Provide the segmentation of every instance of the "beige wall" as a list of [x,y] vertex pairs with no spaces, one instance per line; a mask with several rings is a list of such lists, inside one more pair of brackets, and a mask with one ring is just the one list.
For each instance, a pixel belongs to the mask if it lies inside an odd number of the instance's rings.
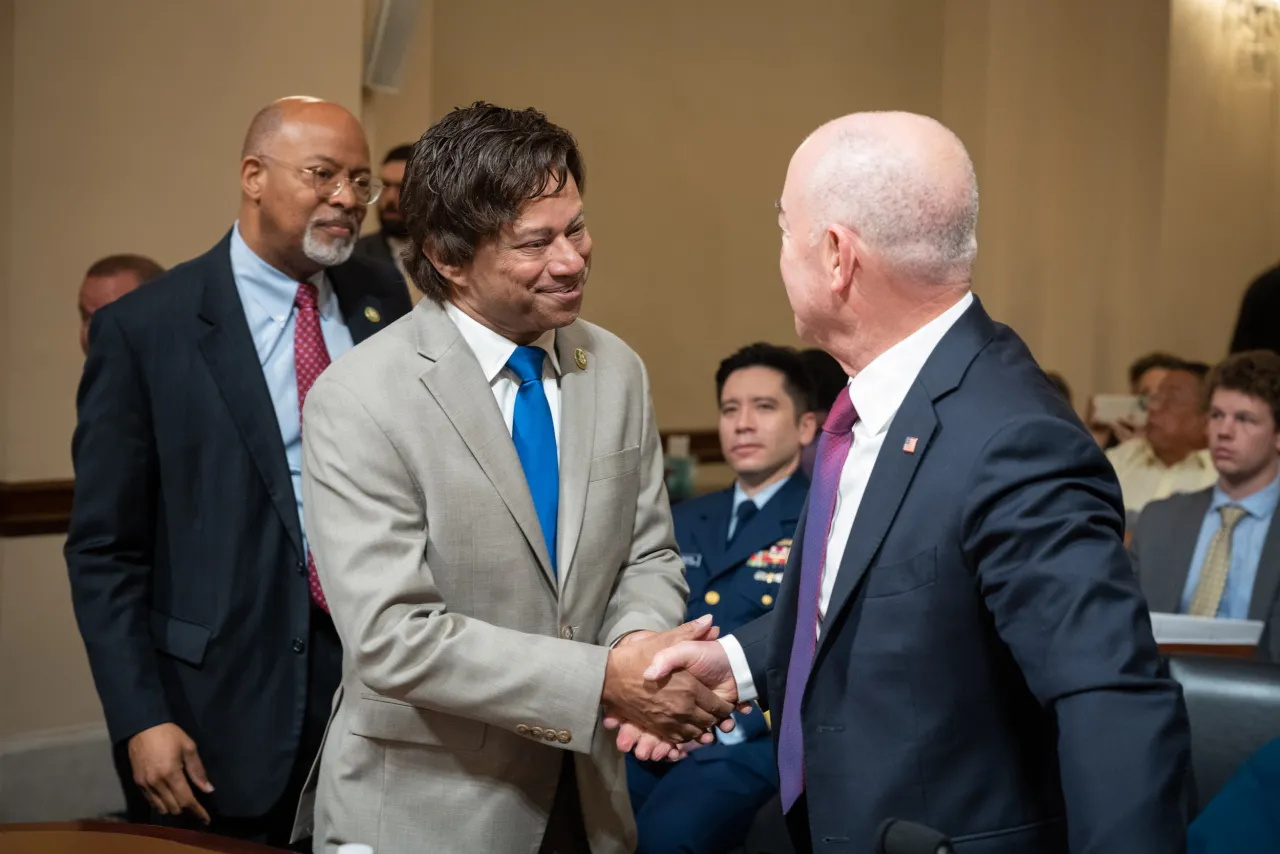
[[1240,72],[1236,64],[1235,43],[1221,19],[1222,0],[1181,0],[1173,5],[1169,79],[1169,101],[1160,242],[1160,280],[1168,288],[1161,310],[1161,327],[1167,330],[1170,346],[1210,360],[1225,350],[1235,319],[1238,297],[1248,279],[1280,260],[1280,107],[1274,77],[1268,86]]
[[796,0],[785,9],[764,0],[663,0],[642,4],[615,4],[578,0],[523,4],[500,0],[439,4],[434,15],[432,120],[453,106],[481,99],[514,106],[536,105],[576,134],[586,153],[588,221],[597,245],[584,316],[620,334],[644,357],[650,369],[659,419],[666,427],[701,426],[715,423],[713,373],[720,358],[750,340],[795,341],[792,321],[777,270],[778,234],[774,208],[791,150],[814,126],[845,111],[894,107],[937,113],[941,94],[942,1]]
[[[364,9],[358,0],[222,0],[214,4],[165,0],[3,0],[0,4],[0,89],[0,160],[4,165],[0,202],[0,286],[3,290],[5,358],[0,363],[4,454],[0,480],[70,477],[69,442],[74,423],[74,393],[82,362],[77,342],[76,292],[84,270],[97,257],[119,251],[141,251],[168,266],[206,250],[221,237],[236,214],[238,152],[244,130],[255,109],[281,95],[311,93],[360,109]],[[100,714],[71,614],[60,537],[0,541],[0,737],[98,720]]]
[[515,106],[536,105],[576,133],[587,155],[589,218],[598,252],[585,315],[623,335],[649,361],[660,420],[667,427],[711,425],[710,378],[719,357],[750,339],[795,342],[776,270],[777,236],[771,209],[790,153],[807,132],[826,118],[851,110],[893,107],[932,113],[956,128],[973,151],[984,195],[976,289],[992,312],[1022,333],[1045,366],[1066,373],[1080,406],[1091,391],[1121,389],[1129,361],[1157,346],[1211,361],[1224,353],[1239,296],[1251,276],[1280,255],[1276,91],[1239,85],[1223,42],[1222,0],[864,0],[839,4],[802,0],[783,11],[765,0],[662,2],[625,6],[570,0],[531,5],[499,0],[439,4],[415,34],[421,54],[407,71],[405,96],[379,96],[369,110],[373,123],[408,138],[449,108],[479,98]]
[[1160,299],[1155,267],[1159,232],[1165,119],[1169,5],[1163,0],[1073,0],[1027,3],[1016,0],[952,0],[948,6],[943,118],[966,139],[974,157],[982,192],[979,259],[974,286],[990,312],[1022,334],[1045,367],[1062,371],[1075,391],[1078,406],[1089,391],[1118,388],[1130,359],[1165,340],[1152,322],[1151,303]]

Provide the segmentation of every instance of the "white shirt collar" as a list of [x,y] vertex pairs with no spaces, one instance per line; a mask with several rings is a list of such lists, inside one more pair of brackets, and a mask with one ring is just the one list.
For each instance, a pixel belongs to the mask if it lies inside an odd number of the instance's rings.
[[[488,382],[492,383],[506,366],[517,345],[482,324],[451,303],[445,302],[445,310],[476,357]],[[557,377],[561,374],[555,349],[556,330],[547,330],[531,345],[542,348],[548,355],[547,362]]]
[[756,506],[758,510],[763,510],[767,504],[789,481],[795,473],[774,483],[760,490],[753,496],[748,496],[740,483],[735,479],[732,506],[732,513],[736,515],[738,508],[747,501],[752,501]]
[[860,420],[873,436],[886,430],[927,360],[943,337],[972,303],[974,298],[971,292],[967,292],[955,305],[877,357],[849,381],[848,392]]

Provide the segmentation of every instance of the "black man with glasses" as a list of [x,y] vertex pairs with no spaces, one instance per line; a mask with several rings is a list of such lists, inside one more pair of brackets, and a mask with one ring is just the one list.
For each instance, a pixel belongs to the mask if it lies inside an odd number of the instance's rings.
[[73,443],[76,489],[66,554],[76,614],[113,743],[126,745],[135,780],[151,805],[154,820],[287,847],[300,788],[318,751],[341,669],[341,647],[315,573],[301,514],[301,405],[310,386],[329,363],[410,310],[409,298],[393,267],[351,256],[364,215],[380,194],[361,124],[345,108],[309,97],[276,100],[254,117],[246,137],[240,165],[241,205],[235,226],[211,251],[178,267],[95,314],[78,400],[78,422]]

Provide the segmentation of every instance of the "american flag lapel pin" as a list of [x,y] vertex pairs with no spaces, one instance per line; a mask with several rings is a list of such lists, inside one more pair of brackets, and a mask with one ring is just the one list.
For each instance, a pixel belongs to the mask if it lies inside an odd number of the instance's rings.
[[915,452],[918,440],[917,437],[912,436],[907,438],[903,446],[903,451],[908,454],[912,454]]

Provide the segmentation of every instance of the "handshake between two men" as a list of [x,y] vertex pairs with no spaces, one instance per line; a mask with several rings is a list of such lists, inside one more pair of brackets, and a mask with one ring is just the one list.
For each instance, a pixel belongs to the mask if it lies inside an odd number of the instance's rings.
[[606,728],[618,730],[617,747],[643,760],[678,760],[689,750],[715,740],[715,728],[728,733],[734,726],[732,712],[750,713],[750,703],[739,703],[737,684],[724,648],[716,641],[719,631],[709,614],[665,632],[639,631],[626,635],[609,654],[602,696]]

